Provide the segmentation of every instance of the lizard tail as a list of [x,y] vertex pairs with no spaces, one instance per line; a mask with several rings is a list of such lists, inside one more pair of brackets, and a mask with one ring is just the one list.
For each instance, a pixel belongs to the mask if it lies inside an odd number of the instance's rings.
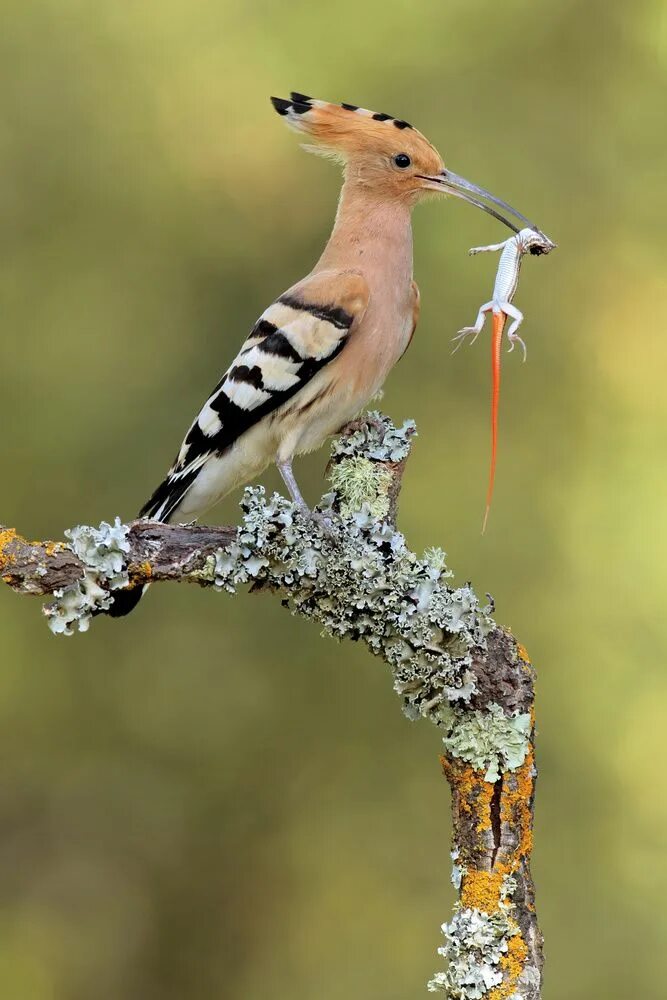
[[489,515],[494,489],[496,467],[498,428],[498,413],[500,392],[501,354],[502,336],[506,318],[505,313],[493,311],[492,318],[491,357],[492,369],[491,425],[491,455],[485,512],[482,529],[482,535],[485,532]]

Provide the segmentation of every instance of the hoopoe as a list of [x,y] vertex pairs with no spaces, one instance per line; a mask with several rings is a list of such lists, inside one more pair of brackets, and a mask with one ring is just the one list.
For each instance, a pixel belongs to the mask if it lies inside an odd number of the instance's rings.
[[[361,411],[382,386],[388,374],[410,345],[419,317],[419,290],[413,279],[411,210],[422,197],[435,192],[462,198],[495,217],[517,233],[518,229],[485,200],[527,222],[523,216],[504,202],[446,169],[439,152],[406,121],[348,104],[333,104],[293,92],[290,99],[271,98],[274,109],[292,128],[315,141],[305,149],[335,157],[344,163],[344,180],[332,234],[313,270],[276,299],[259,318],[244,344],[191,425],[169,473],[139,513],[140,517],[167,522],[189,522],[199,517],[230,491],[256,477],[274,461],[294,502],[307,511],[291,467],[294,456],[313,451]],[[109,613],[116,618],[129,612],[141,597],[142,587],[118,592]]]

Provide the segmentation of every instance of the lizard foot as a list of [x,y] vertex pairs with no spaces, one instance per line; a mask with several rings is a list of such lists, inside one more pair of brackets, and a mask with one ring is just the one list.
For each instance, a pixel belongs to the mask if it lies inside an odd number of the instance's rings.
[[520,344],[523,352],[523,362],[527,361],[527,349],[525,343],[521,337],[517,334],[509,334],[508,337],[511,346],[509,348],[508,353],[512,352],[517,343]]
[[452,342],[456,344],[452,353],[456,353],[463,343],[466,337],[473,337],[470,341],[470,345],[474,344],[481,331],[476,326],[471,326],[469,327],[465,327],[458,331],[457,335],[452,338]]

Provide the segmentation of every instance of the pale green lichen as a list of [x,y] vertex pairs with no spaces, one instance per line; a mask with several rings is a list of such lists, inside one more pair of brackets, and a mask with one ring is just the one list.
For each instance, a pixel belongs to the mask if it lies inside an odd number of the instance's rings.
[[411,719],[423,716],[439,721],[438,709],[452,700],[467,699],[474,689],[472,650],[483,645],[493,623],[468,584],[456,589],[445,584],[448,572],[421,560],[407,548],[403,535],[387,523],[378,522],[367,504],[355,513],[338,517],[331,507],[337,496],[329,494],[320,514],[330,517],[332,527],[322,527],[277,493],[268,499],[262,488],[247,488],[242,505],[243,521],[234,543],[216,553],[215,586],[231,591],[250,582],[281,590],[292,612],[318,621],[327,635],[364,641],[372,652],[383,657],[392,666],[395,690],[402,696],[405,712]]
[[440,712],[440,720],[447,730],[443,743],[449,753],[466,761],[478,770],[485,769],[485,780],[489,782],[498,781],[501,772],[518,768],[523,764],[528,750],[531,725],[530,714],[518,714],[508,717],[497,703],[489,703],[485,712],[465,710],[446,704]]
[[[281,590],[292,612],[318,621],[327,635],[363,641],[373,653],[383,656],[392,669],[394,685],[409,718],[426,717],[439,724],[446,705],[467,700],[475,689],[472,661],[473,650],[483,648],[494,623],[468,584],[458,587],[449,586],[444,552],[432,549],[421,560],[407,548],[403,535],[382,519],[391,474],[373,464],[382,461],[399,462],[407,456],[415,429],[412,420],[397,429],[386,417],[373,412],[365,423],[333,444],[333,492],[325,495],[319,510],[331,527],[307,516],[291,502],[276,494],[268,500],[262,488],[247,488],[242,504],[243,518],[234,542],[210,557],[202,569],[191,574],[199,580],[230,591],[249,582]],[[124,568],[127,529],[117,518],[114,526],[75,529],[69,533],[70,544],[86,566],[85,578],[47,609],[52,630],[71,635],[73,625],[85,631],[94,612],[107,609],[111,603],[110,591],[128,581]]]
[[332,458],[335,460],[347,455],[361,455],[375,461],[401,462],[409,454],[412,438],[417,434],[415,422],[407,419],[400,428],[395,427],[389,419],[378,411],[371,411],[365,415],[358,428],[349,433],[344,434],[332,443]]
[[429,992],[442,992],[452,1000],[478,1000],[502,982],[503,976],[500,960],[508,950],[510,938],[519,932],[517,926],[508,918],[506,905],[501,902],[499,910],[492,915],[474,908],[457,908],[451,922],[442,925],[442,931],[445,937],[445,945],[437,951],[449,963],[446,971],[436,973],[428,984]]
[[[439,547],[429,547],[424,552],[424,561],[429,565],[442,572],[446,570],[446,553]],[[453,575],[451,571],[447,571],[448,575]]]
[[[479,1000],[501,983],[504,977],[500,959],[510,951],[510,941],[519,931],[518,925],[510,917],[512,906],[509,898],[516,888],[517,882],[511,875],[504,875],[501,885],[498,907],[492,914],[475,907],[464,907],[457,903],[452,921],[441,926],[446,942],[437,952],[449,963],[445,971],[436,973],[428,984],[429,992],[442,992],[452,1000]],[[452,852],[453,867],[452,882],[457,890],[467,872],[467,867],[458,865],[459,851],[456,847]]]
[[363,456],[349,456],[343,458],[332,467],[329,478],[333,488],[338,495],[341,515],[348,515],[360,510],[366,503],[372,516],[379,520],[383,520],[388,515],[390,504],[388,492],[392,482],[392,473]]
[[43,609],[49,620],[49,626],[55,634],[72,635],[75,629],[83,632],[88,630],[93,614],[108,609],[112,602],[111,591],[125,586],[129,582],[125,566],[125,557],[130,548],[128,538],[129,528],[116,517],[113,525],[103,521],[98,528],[87,526],[78,526],[65,532],[70,548],[84,564],[84,576],[69,588],[54,593],[55,600]]
[[207,583],[213,584],[215,582],[216,572],[216,557],[213,555],[208,555],[203,566],[200,570],[194,570],[189,573],[190,578],[201,582],[202,584]]

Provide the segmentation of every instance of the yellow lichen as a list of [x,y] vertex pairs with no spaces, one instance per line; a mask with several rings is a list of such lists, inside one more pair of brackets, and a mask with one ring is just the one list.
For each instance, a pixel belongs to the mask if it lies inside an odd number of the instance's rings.
[[509,937],[507,953],[500,958],[500,964],[504,976],[503,983],[491,991],[488,995],[488,1000],[504,1000],[514,994],[528,955],[527,946],[520,932]]
[[499,870],[485,871],[472,868],[468,868],[462,878],[460,900],[463,907],[475,908],[490,915],[497,911],[500,903],[504,873]]
[[[517,986],[528,959],[528,948],[517,924],[511,918],[513,907],[509,879],[518,874],[529,859],[532,849],[532,799],[534,788],[534,753],[531,742],[523,764],[515,770],[504,771],[501,786],[485,781],[483,774],[455,758],[441,757],[441,764],[454,794],[454,811],[469,816],[475,823],[474,829],[480,834],[492,828],[492,804],[499,806],[501,826],[510,828],[516,837],[514,850],[502,845],[496,853],[491,871],[479,869],[470,864],[472,858],[460,857],[457,863],[461,870],[460,907],[478,910],[491,915],[501,912],[510,920],[510,931],[506,937],[507,951],[501,956],[499,966],[503,976],[503,982],[487,994],[487,1000],[506,1000],[516,994]],[[517,643],[517,653],[523,667],[528,671],[532,670],[526,649]],[[499,803],[494,802],[494,792],[499,788]],[[488,844],[480,842],[479,847],[488,851]],[[530,909],[534,909],[529,898],[524,904]],[[531,709],[531,730],[534,725],[534,714]]]
[[440,759],[443,771],[452,789],[453,793],[457,795],[458,808],[463,812],[479,816],[476,830],[480,833],[491,828],[491,813],[490,806],[493,795],[494,785],[484,780],[483,772],[461,763],[456,758],[456,762],[442,755]]
[[[477,797],[478,811],[480,815],[478,824],[476,828],[478,833],[491,829],[491,801],[493,797],[494,787],[492,783],[486,781],[480,776],[478,779],[478,793]],[[480,771],[475,773],[479,775]]]
[[143,563],[132,565],[128,568],[128,573],[131,586],[137,586],[142,584],[152,576],[152,568],[150,562],[144,561]]
[[531,661],[528,653],[525,647],[521,644],[517,642],[516,648],[520,659],[525,662],[529,664]]
[[0,568],[5,568],[15,561],[15,556],[5,551],[8,546],[13,542],[17,540],[17,535],[15,529],[3,529],[0,533]]
[[20,535],[13,529],[7,529],[0,530],[0,570],[8,567],[17,562],[17,554],[8,550],[12,543],[16,543],[18,547],[25,546],[31,548],[39,548],[43,547],[45,555],[50,557],[56,552],[63,548],[63,543],[34,541],[29,542]]
[[519,842],[515,853],[517,863],[512,866],[515,871],[521,858],[529,856],[532,849],[532,825],[531,804],[534,778],[533,773],[533,753],[531,749],[527,754],[524,764],[508,778],[503,782],[503,793],[501,797],[501,820],[519,831]]

